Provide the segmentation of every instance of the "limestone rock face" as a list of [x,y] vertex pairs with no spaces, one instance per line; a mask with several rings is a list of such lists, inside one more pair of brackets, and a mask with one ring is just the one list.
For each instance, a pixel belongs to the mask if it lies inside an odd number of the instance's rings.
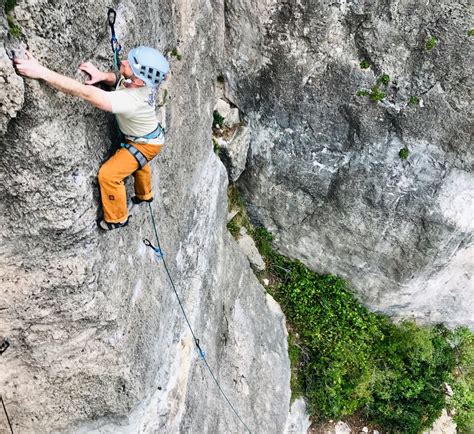
[[[360,297],[370,308],[401,317],[412,317],[427,322],[443,321],[450,325],[465,324],[473,327],[474,291],[473,283],[474,265],[473,229],[474,201],[472,98],[472,75],[470,71],[474,38],[467,34],[472,24],[468,0],[425,2],[405,0],[390,1],[347,1],[333,2],[305,0],[294,2],[265,1],[251,4],[238,0],[229,3],[226,17],[227,81],[226,96],[238,106],[252,132],[248,163],[239,183],[254,219],[275,234],[276,245],[282,253],[299,259],[318,272],[338,274],[352,282]],[[399,152],[404,147],[410,151],[407,159],[400,158]]]
[[[11,345],[0,357],[0,386],[15,432],[137,433],[214,432],[244,432],[244,428],[225,401],[200,358],[163,266],[141,240],[148,238],[155,243],[151,217],[145,204],[135,210],[129,227],[103,234],[96,228],[99,200],[96,176],[115,135],[112,117],[73,97],[63,95],[43,83],[16,76],[2,49],[1,75],[9,85],[2,88],[1,152],[1,230],[0,273],[2,281],[0,308],[0,337],[9,337]],[[283,314],[252,273],[247,261],[226,229],[226,203],[227,173],[211,148],[212,110],[216,103],[214,88],[223,52],[223,2],[214,1],[165,0],[141,2],[122,1],[117,6],[116,34],[126,50],[140,44],[150,44],[166,52],[178,48],[182,58],[171,57],[171,68],[165,105],[159,109],[167,134],[166,146],[152,164],[155,199],[152,206],[166,262],[190,321],[216,377],[234,407],[253,432],[283,432],[289,408],[289,363]],[[106,14],[110,1],[63,2],[24,0],[12,10],[34,55],[44,64],[62,74],[85,80],[77,65],[88,59],[105,71],[112,63]]]

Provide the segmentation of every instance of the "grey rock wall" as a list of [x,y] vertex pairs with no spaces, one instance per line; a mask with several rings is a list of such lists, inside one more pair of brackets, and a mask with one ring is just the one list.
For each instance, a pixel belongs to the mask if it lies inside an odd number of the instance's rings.
[[[472,98],[472,50],[474,38],[467,35],[472,25],[472,6],[465,0],[432,2],[405,0],[389,1],[266,1],[252,4],[240,0],[226,2],[227,98],[239,107],[252,131],[252,136],[246,170],[238,181],[254,219],[274,233],[277,247],[285,254],[299,259],[318,272],[338,274],[349,280],[363,301],[372,308],[400,317],[413,317],[422,321],[474,325],[474,247],[473,242],[474,202]],[[387,95],[380,103],[356,94],[360,89],[370,92],[382,74],[389,74],[390,84],[378,86]],[[406,147],[411,152],[407,160],[400,159],[399,150]],[[436,47],[428,50],[425,43],[433,37],[437,39]],[[359,62],[365,58],[371,67],[363,70]],[[417,96],[418,104],[410,104],[410,98]]]
[[[80,101],[59,93],[38,81],[20,79],[14,72],[1,49],[1,74],[8,86],[2,87],[1,150],[1,234],[0,269],[2,284],[0,307],[0,337],[8,336],[12,345],[0,358],[0,389],[16,433],[76,432],[144,433],[161,432],[245,432],[220,394],[198,354],[162,266],[141,240],[154,237],[146,207],[135,211],[129,227],[105,234],[97,230],[98,204],[97,171],[107,155],[114,132],[112,117]],[[257,282],[246,260],[226,230],[226,201],[227,173],[211,148],[212,111],[216,101],[214,89],[223,47],[223,5],[216,1],[165,0],[161,1],[124,1],[117,4],[116,33],[127,50],[138,44],[151,44],[165,51],[178,47],[183,59],[172,58],[166,105],[159,110],[168,132],[166,148],[153,163],[155,200],[153,207],[166,260],[190,320],[216,376],[233,405],[253,432],[283,432],[289,406],[289,367],[284,319],[280,309]],[[23,0],[13,12],[33,53],[46,65],[64,74],[84,80],[76,65],[89,59],[102,68],[109,68],[111,59],[106,13],[108,1],[53,2]],[[3,111],[4,101],[11,101],[11,110]],[[2,416],[0,426],[7,429]]]

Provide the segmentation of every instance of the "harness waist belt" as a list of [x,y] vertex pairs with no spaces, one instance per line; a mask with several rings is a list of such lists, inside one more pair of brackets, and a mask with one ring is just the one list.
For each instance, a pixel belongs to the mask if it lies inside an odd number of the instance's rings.
[[147,158],[142,154],[139,150],[129,143],[121,143],[120,146],[128,150],[129,153],[135,158],[139,165],[139,168],[142,169],[148,162]]
[[159,137],[164,137],[164,130],[160,124],[158,124],[157,128],[151,132],[143,136],[137,136],[125,135],[125,139],[136,143],[145,144],[154,139],[161,138]]

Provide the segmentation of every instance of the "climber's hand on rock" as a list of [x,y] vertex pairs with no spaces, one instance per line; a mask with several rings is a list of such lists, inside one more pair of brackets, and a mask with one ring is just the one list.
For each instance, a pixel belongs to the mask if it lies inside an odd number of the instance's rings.
[[90,62],[85,62],[80,65],[79,64],[79,69],[85,72],[90,75],[90,79],[85,81],[85,84],[90,85],[100,82],[104,80],[104,73],[100,71]]
[[47,69],[40,64],[32,55],[30,52],[25,50],[26,59],[15,57],[14,61],[17,71],[23,76],[35,79],[41,79]]

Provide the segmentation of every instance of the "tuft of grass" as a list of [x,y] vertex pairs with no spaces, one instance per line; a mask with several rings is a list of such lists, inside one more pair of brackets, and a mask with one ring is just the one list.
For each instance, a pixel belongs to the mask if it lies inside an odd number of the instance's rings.
[[357,91],[356,95],[359,96],[369,96],[370,94],[370,92],[366,90],[361,90]]
[[180,60],[182,59],[182,55],[179,52],[177,47],[175,47],[171,50],[170,54],[171,56],[177,58],[175,59]]
[[413,95],[412,95],[409,100],[409,104],[414,105],[418,105],[419,101],[419,98],[417,96]]
[[254,229],[245,210],[245,206],[236,185],[232,183],[233,184],[229,184],[227,193],[228,203],[228,212],[234,210],[238,210],[238,212],[234,218],[226,225],[228,229],[236,239],[239,235],[241,227],[244,227],[251,236]]
[[426,50],[430,51],[431,50],[436,47],[436,46],[438,43],[438,39],[434,36],[433,36],[426,40],[425,46]]
[[474,36],[474,28],[471,29],[467,32],[468,36]]
[[390,77],[389,75],[384,73],[384,74],[381,75],[377,81],[378,84],[388,85],[390,81]]
[[221,148],[219,145],[218,141],[214,138],[212,138],[212,141],[214,153],[218,156],[220,156]]
[[20,27],[11,15],[7,15],[7,21],[10,35],[16,38],[20,38],[22,35],[22,31]]
[[363,69],[368,69],[370,66],[370,64],[368,60],[364,59],[361,61],[360,62],[360,68]]
[[400,149],[398,154],[400,158],[404,160],[407,159],[410,153],[409,149],[406,147]]
[[378,86],[379,85],[374,85],[369,96],[371,100],[375,102],[378,102],[384,99],[386,95],[384,92],[382,92]]

